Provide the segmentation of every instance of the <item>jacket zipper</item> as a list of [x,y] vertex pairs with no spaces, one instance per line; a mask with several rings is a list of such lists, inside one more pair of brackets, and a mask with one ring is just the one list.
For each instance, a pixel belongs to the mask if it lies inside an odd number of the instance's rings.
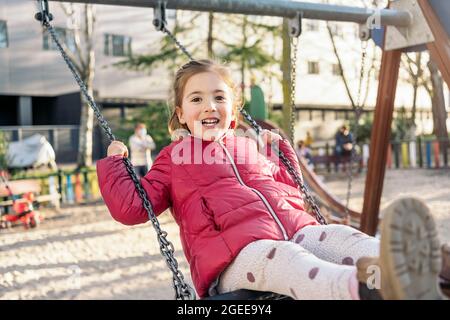
[[258,196],[263,202],[267,208],[270,214],[277,224],[282,232],[285,240],[289,240],[287,233],[284,227],[276,214],[266,198],[265,198],[263,194],[256,189],[253,188],[246,185],[243,181],[235,164],[233,159],[226,148],[225,147],[219,140],[218,142],[219,144],[222,148],[229,159],[231,163],[234,172],[240,184],[248,188],[258,195]]

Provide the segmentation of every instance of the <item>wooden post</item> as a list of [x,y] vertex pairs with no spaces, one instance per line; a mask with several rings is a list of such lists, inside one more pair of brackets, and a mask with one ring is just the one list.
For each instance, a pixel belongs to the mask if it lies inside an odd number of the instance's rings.
[[403,169],[404,168],[408,168],[410,164],[409,157],[408,143],[406,142],[402,142],[401,145],[402,164]]
[[329,173],[331,172],[330,161],[328,161],[328,160],[330,156],[329,148],[329,143],[327,142],[325,147],[325,151],[326,159],[327,159],[326,164],[327,172]]
[[391,51],[383,51],[379,81],[376,106],[373,127],[371,135],[370,154],[364,194],[364,201],[360,229],[364,232],[370,235],[375,235],[378,224],[378,217],[383,186],[384,177],[386,168],[387,156],[391,132],[391,127],[398,76],[401,54],[401,50],[395,50]]
[[392,168],[392,148],[391,144],[388,145],[387,156],[387,168],[390,169]]
[[436,62],[441,73],[448,86],[450,87],[450,41],[449,36],[443,26],[428,0],[418,0],[420,6],[422,11],[433,34],[435,41],[427,44],[428,49],[432,60]]
[[443,165],[446,169],[448,166],[448,148],[449,147],[445,146],[442,148],[443,160]]
[[426,157],[427,167],[428,169],[432,168],[431,150],[431,141],[427,141],[426,144]]
[[439,142],[438,140],[433,142],[433,151],[434,155],[435,169],[440,168],[440,153]]
[[400,143],[402,142],[396,141],[395,141],[393,145],[394,149],[394,155],[395,169],[399,169],[400,167]]
[[419,154],[419,167],[422,168],[423,168],[423,155],[422,144],[422,140],[420,136],[417,138],[417,142]]

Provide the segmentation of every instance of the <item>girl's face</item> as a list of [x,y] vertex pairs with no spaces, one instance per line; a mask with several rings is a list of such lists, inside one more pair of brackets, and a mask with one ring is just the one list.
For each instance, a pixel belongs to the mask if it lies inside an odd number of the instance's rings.
[[230,88],[217,73],[211,71],[196,74],[189,78],[184,89],[182,101],[182,106],[177,106],[176,110],[180,123],[186,124],[193,136],[204,140],[213,141],[223,136],[229,128],[234,115],[233,106],[233,96]]

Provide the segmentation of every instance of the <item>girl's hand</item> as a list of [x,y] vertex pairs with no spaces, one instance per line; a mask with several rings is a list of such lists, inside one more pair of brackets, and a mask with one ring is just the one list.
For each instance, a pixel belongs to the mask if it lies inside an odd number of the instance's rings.
[[118,141],[113,141],[109,146],[107,150],[107,156],[121,155],[124,157],[128,157],[128,150],[126,146],[122,142]]

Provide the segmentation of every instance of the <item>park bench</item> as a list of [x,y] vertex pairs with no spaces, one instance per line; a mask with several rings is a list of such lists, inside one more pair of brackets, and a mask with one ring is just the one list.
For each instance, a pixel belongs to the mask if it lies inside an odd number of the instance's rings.
[[[27,179],[23,180],[16,180],[8,182],[9,187],[14,195],[15,196],[19,196],[25,193],[29,192],[33,192],[35,196],[34,204],[40,205],[44,203],[51,203],[58,208],[61,196],[59,193],[41,194],[42,190],[40,181],[37,179]],[[0,201],[0,208],[5,209],[6,212],[13,204],[13,199],[11,199],[9,192],[4,184],[0,184],[0,198],[5,200]],[[15,201],[20,202],[25,202],[25,199],[20,198]]]
[[[338,157],[334,155],[316,155],[311,157],[312,162],[316,168],[320,165],[324,165],[327,169],[330,173],[333,166],[337,172],[340,164],[349,165],[351,158],[351,156],[344,156]],[[358,166],[358,172],[362,171],[363,166],[362,155],[355,155],[354,161],[354,165],[357,164]],[[343,171],[347,166],[341,166]]]

